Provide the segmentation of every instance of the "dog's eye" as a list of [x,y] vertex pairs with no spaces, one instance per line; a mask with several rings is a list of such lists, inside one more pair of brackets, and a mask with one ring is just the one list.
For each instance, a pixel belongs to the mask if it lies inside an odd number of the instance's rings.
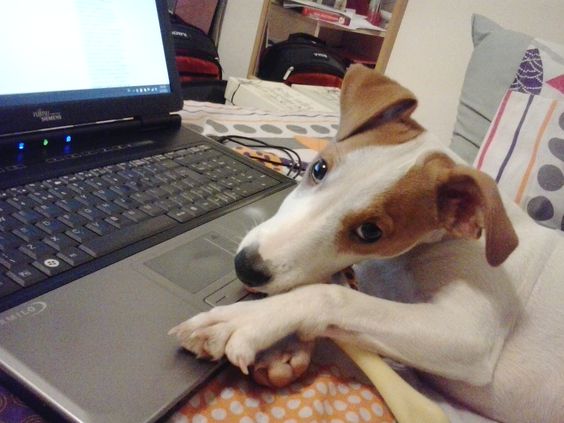
[[321,159],[316,162],[313,165],[311,169],[311,176],[315,183],[319,183],[325,176],[327,174],[328,168],[327,163],[322,159]]
[[376,224],[369,222],[365,222],[355,229],[355,233],[363,242],[368,243],[372,243],[377,241],[382,237],[382,232],[380,228]]

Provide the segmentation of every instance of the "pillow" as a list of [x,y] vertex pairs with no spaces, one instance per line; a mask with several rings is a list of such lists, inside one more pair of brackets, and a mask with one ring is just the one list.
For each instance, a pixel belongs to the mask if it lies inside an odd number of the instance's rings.
[[487,173],[495,179],[501,191],[510,196],[518,204],[535,220],[542,225],[564,231],[564,97],[550,85],[551,78],[547,84],[538,84],[538,81],[527,83],[515,82],[528,90],[532,88],[539,93],[546,89],[554,98],[509,90],[504,96],[474,163],[475,167]]
[[492,21],[480,15],[472,15],[472,38],[474,46],[474,50],[467,68],[461,94],[451,147],[455,151],[470,164],[476,155],[499,104],[505,93],[514,80],[524,54],[532,40],[532,36],[504,29]]

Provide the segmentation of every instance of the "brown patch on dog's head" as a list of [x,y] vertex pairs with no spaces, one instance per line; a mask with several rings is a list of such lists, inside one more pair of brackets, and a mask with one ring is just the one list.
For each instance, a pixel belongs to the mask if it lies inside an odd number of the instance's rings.
[[[495,266],[501,264],[517,246],[518,240],[510,221],[507,216],[495,183],[489,176],[469,167],[455,164],[452,160],[442,153],[435,153],[425,158],[422,163],[415,165],[396,184],[376,198],[370,206],[361,212],[346,216],[337,237],[337,244],[340,251],[380,257],[391,257],[396,256],[410,249],[435,232],[442,230],[455,237],[470,239],[479,239],[483,229],[486,234],[486,257],[489,264]],[[354,230],[366,222],[376,225],[382,232],[380,239],[373,243],[363,242]]]
[[410,117],[418,104],[414,94],[394,81],[381,74],[362,65],[354,65],[349,68],[342,84],[341,97],[341,118],[339,130],[336,138],[339,142],[362,133],[364,141],[370,144],[398,144],[414,138],[423,132],[423,128]]

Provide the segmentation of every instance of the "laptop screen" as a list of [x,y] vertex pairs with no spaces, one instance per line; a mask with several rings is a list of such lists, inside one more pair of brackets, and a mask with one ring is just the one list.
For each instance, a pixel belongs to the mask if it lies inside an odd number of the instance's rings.
[[[152,99],[170,96],[174,88],[174,73],[167,41],[166,2],[157,0],[28,0],[1,2],[0,11],[0,113],[27,109],[31,119],[31,129],[56,126],[58,120],[62,125],[138,115],[145,111],[139,109],[141,99],[147,113],[154,113]],[[80,116],[73,110],[67,120],[64,111],[67,105],[87,106],[90,116]],[[14,128],[23,131],[29,128]],[[5,133],[0,126],[0,134]]]

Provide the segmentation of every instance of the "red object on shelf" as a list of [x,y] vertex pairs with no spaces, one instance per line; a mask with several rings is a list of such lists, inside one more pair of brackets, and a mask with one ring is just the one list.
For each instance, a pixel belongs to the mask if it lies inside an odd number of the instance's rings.
[[336,11],[334,12],[307,7],[302,7],[302,15],[315,19],[322,21],[344,25],[350,24],[350,17],[347,16]]
[[380,7],[381,3],[380,0],[371,0],[369,4],[367,17],[367,21],[374,25],[379,25],[381,21]]
[[293,75],[284,81],[287,85],[299,84],[304,85],[312,85],[330,87],[335,87],[340,88],[342,83],[342,78],[335,75],[324,74],[312,72],[313,73],[301,73]]

